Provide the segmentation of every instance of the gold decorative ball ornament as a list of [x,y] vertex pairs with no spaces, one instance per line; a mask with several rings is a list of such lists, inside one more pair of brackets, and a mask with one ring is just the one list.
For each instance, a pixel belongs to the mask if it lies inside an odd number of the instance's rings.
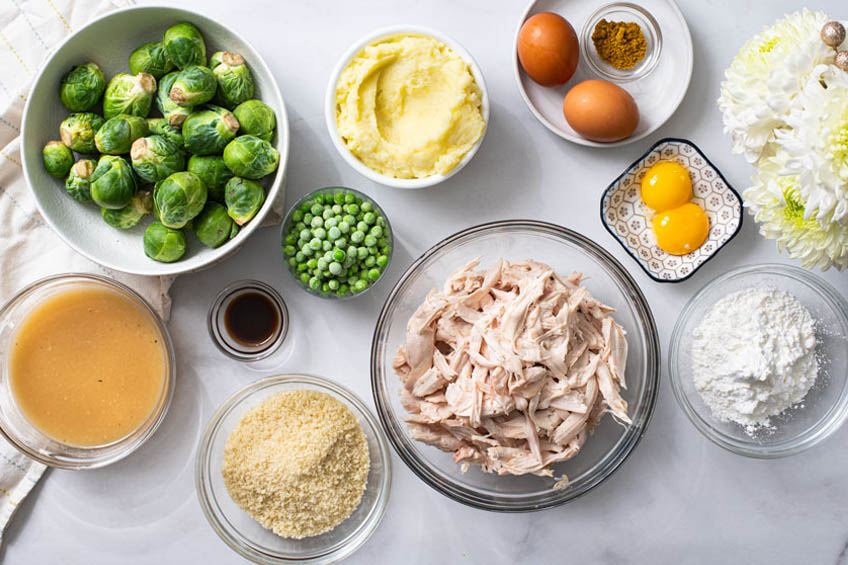
[[821,38],[825,44],[833,48],[837,48],[845,41],[846,35],[846,31],[843,25],[837,21],[830,21],[823,26],[821,32]]
[[839,68],[845,71],[848,71],[848,51],[840,51],[836,53],[835,60],[835,65]]

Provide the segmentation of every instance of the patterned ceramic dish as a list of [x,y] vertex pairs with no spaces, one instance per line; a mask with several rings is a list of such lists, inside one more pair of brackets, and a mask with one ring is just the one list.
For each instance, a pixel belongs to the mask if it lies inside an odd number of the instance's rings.
[[[659,282],[679,282],[685,280],[710,259],[740,231],[742,223],[742,198],[729,184],[720,172],[693,143],[682,139],[666,138],[659,141],[644,155],[632,165],[607,188],[601,199],[601,220],[607,230],[636,261],[651,278]],[[640,194],[640,186],[643,176],[650,167],[661,160],[672,160],[689,169],[693,187],[693,201],[704,209],[710,221],[710,231],[706,242],[698,250],[683,256],[677,256],[666,253],[658,247],[650,224],[654,212],[643,203]]]

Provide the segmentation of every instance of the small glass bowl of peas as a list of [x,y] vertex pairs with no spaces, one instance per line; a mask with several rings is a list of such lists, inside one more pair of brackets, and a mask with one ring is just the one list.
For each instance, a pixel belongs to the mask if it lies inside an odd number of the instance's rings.
[[313,295],[329,299],[348,299],[364,293],[380,280],[388,267],[392,256],[393,242],[391,226],[385,213],[373,199],[354,189],[343,187],[329,187],[315,190],[300,198],[288,212],[284,220],[282,230],[282,251],[285,264],[300,286]]

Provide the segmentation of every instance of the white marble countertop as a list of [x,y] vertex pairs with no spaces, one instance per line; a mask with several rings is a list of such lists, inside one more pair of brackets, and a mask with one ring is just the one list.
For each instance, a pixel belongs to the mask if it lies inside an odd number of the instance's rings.
[[[329,304],[300,291],[279,263],[278,228],[259,230],[240,253],[211,270],[178,279],[173,289],[174,308],[170,327],[178,352],[178,381],[173,404],[158,434],[132,456],[106,469],[84,472],[51,470],[25,502],[7,532],[2,558],[9,564],[54,563],[96,565],[242,562],[210,529],[195,498],[193,473],[195,445],[213,409],[234,391],[262,375],[220,355],[208,338],[204,316],[217,291],[232,279],[255,278],[272,284],[285,296],[291,313],[291,329],[279,368],[265,374],[299,370],[329,376],[349,386],[372,407],[368,368],[371,331],[391,286],[415,257],[441,238],[470,225],[503,218],[530,217],[562,224],[585,234],[611,251],[631,271],[653,308],[664,350],[682,304],[710,279],[740,264],[789,261],[760,236],[748,215],[739,237],[688,281],[673,286],[652,282],[601,227],[597,210],[602,189],[661,136],[693,139],[738,190],[744,188],[752,171],[743,158],[731,154],[715,104],[723,70],[746,39],[801,3],[785,0],[680,0],[694,41],[695,71],[688,93],[677,113],[655,135],[623,148],[600,150],[577,146],[553,136],[527,111],[514,83],[511,66],[513,32],[526,3],[522,0],[444,0],[278,1],[185,0],[181,4],[225,22],[246,35],[263,54],[279,82],[290,116],[292,147],[288,168],[288,202],[317,187],[340,184],[358,188],[374,196],[394,222],[397,247],[386,281],[359,300]],[[423,484],[395,456],[391,502],[381,527],[349,563],[550,563],[573,559],[581,563],[676,562],[699,563],[848,563],[848,426],[803,455],[775,461],[749,460],[724,451],[700,435],[675,403],[664,369],[657,409],[645,438],[626,463],[607,482],[571,504],[534,514],[502,515],[475,510],[450,501]],[[332,146],[324,126],[323,103],[327,78],[338,57],[354,40],[378,27],[402,23],[425,24],[453,36],[472,53],[484,70],[492,102],[491,126],[481,150],[467,168],[449,182],[429,190],[406,192],[375,185],[347,167]],[[848,19],[844,0],[809,0],[809,8],[826,10]],[[822,276],[848,294],[848,273],[830,272]]]

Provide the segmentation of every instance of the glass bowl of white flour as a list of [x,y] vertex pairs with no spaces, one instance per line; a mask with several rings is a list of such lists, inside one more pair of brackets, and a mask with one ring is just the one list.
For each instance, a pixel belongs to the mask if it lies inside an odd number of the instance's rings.
[[777,264],[743,266],[723,274],[706,285],[683,308],[672,334],[669,351],[669,376],[676,399],[695,426],[711,441],[737,454],[759,458],[776,458],[799,453],[820,442],[836,431],[848,415],[848,301],[826,281],[800,268]]

